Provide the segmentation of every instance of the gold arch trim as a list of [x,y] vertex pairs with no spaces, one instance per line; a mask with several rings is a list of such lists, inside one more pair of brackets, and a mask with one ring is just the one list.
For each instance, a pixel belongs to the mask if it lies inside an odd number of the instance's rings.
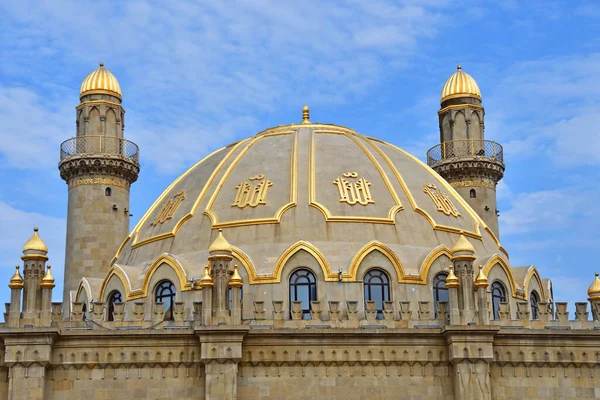
[[372,252],[377,251],[384,255],[392,264],[396,272],[397,276],[398,282],[405,282],[406,278],[402,264],[400,260],[394,252],[386,245],[378,241],[375,240],[368,243],[359,250],[352,260],[350,264],[349,272],[342,274],[342,281],[356,281],[358,270],[363,260]]
[[131,300],[146,297],[149,289],[150,282],[156,270],[163,265],[168,265],[176,273],[179,283],[182,292],[192,290],[192,282],[188,281],[186,272],[178,261],[174,257],[169,254],[163,253],[157,258],[145,274],[141,289],[134,290],[127,296],[127,300]]
[[333,273],[329,264],[325,257],[315,246],[308,242],[302,240],[293,244],[284,251],[277,260],[274,272],[272,275],[260,275],[256,276],[256,283],[280,283],[282,272],[286,264],[291,257],[300,251],[304,250],[314,257],[320,266],[326,281],[338,281],[337,274]]
[[257,278],[257,274],[256,269],[251,259],[240,249],[232,246],[232,255],[241,263],[245,270],[249,279],[249,283],[252,284],[256,283]]
[[532,278],[535,278],[538,282],[539,287],[541,292],[540,295],[542,297],[541,301],[547,301],[545,289],[542,283],[541,277],[536,267],[532,265],[528,270],[528,271],[524,279],[523,286],[525,290],[525,296],[527,296],[527,300],[529,300],[528,295],[529,297],[529,285]]
[[[360,222],[390,224],[395,224],[395,216],[399,211],[403,210],[403,206],[396,192],[378,161],[374,158],[365,145],[356,138],[356,133],[351,131],[323,130],[317,130],[315,129],[311,135],[309,147],[309,205],[319,210],[328,222]],[[333,134],[342,135],[353,141],[363,152],[375,167],[387,188],[395,204],[388,212],[388,217],[369,217],[347,216],[333,216],[327,207],[316,200],[316,161],[315,138],[316,134]]]
[[109,271],[102,284],[99,296],[99,301],[104,301],[106,287],[110,281],[113,276],[115,276],[120,280],[125,292],[125,297],[128,301],[131,291],[131,284],[129,279],[126,273],[121,267],[117,265],[113,265]]
[[[279,223],[284,213],[297,205],[297,171],[298,149],[298,135],[293,131],[285,131],[283,132],[270,133],[252,138],[250,143],[238,154],[228,167],[212,195],[203,213],[210,218],[213,229],[240,226],[262,224]],[[280,207],[272,218],[264,218],[219,222],[217,215],[211,209],[223,185],[228,178],[235,167],[250,149],[259,141],[267,137],[278,136],[282,135],[294,135],[292,147],[292,156],[290,160],[290,198],[289,202]]]
[[509,280],[509,283],[511,287],[512,296],[516,298],[517,297],[521,298],[517,294],[517,287],[513,277],[511,269],[503,258],[496,254],[489,259],[486,263],[484,267],[484,272],[486,276],[489,276],[490,271],[492,270],[494,266],[499,265],[503,269]]
[[451,250],[445,245],[440,245],[435,248],[428,254],[424,260],[421,265],[419,278],[422,284],[427,284],[427,278],[430,270],[433,264],[439,257],[444,256],[448,257],[451,261],[452,255]]

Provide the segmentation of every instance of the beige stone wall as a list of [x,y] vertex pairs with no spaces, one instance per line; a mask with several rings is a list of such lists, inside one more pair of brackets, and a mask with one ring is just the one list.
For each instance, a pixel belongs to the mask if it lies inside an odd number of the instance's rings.
[[200,366],[169,365],[143,366],[118,366],[103,368],[98,367],[91,369],[84,367],[78,370],[74,368],[64,369],[60,367],[48,370],[45,385],[47,396],[44,400],[72,400],[76,399],[95,400],[104,400],[125,399],[129,400],[166,399],[204,399],[203,370]]
[[[498,218],[495,211],[497,208],[496,189],[480,187],[455,187],[455,189],[477,213],[494,233],[499,237]],[[470,198],[470,189],[476,190],[476,198]],[[486,210],[486,205],[490,209]]]
[[242,367],[238,382],[238,400],[262,399],[301,400],[308,399],[351,400],[374,399],[372,400],[413,399],[454,400],[452,378],[445,375],[434,376],[434,367],[429,365],[424,368],[411,368],[408,364],[399,368],[394,366],[376,365],[361,366],[357,365],[330,366],[320,365],[314,366],[309,364],[305,366],[258,367],[246,366]]
[[[115,177],[110,179],[121,182],[121,186],[96,184],[75,186],[69,189],[67,225],[67,239],[65,261],[64,303],[68,304],[69,292],[76,290],[82,277],[104,277],[108,271],[110,263],[122,241],[129,231],[129,213],[124,210],[129,207],[129,190],[125,181]],[[111,196],[106,196],[105,191],[109,186],[111,190]],[[75,180],[90,178],[92,176],[82,176]],[[115,204],[117,209],[113,210]]]
[[599,364],[591,365],[539,365],[534,364],[530,365],[521,364],[517,365],[505,364],[496,364],[491,367],[492,396],[493,400],[521,400],[525,398],[530,399],[548,400],[553,399],[595,399],[600,398],[600,368]]

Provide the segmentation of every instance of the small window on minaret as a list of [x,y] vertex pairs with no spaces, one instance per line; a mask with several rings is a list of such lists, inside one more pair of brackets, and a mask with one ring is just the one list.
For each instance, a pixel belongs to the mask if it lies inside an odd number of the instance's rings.
[[105,190],[105,196],[111,196],[112,192],[111,188],[109,187],[108,186]]
[[475,189],[471,189],[470,192],[470,198],[476,198],[476,193]]

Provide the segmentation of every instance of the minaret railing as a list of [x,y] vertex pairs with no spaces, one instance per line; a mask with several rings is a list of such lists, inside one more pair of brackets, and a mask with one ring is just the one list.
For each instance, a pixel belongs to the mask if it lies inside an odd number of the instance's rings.
[[85,135],[71,138],[63,142],[60,147],[60,159],[61,161],[69,157],[76,156],[80,156],[88,154],[103,154],[118,155],[135,162],[139,162],[139,149],[136,144],[128,140],[122,138],[102,135]]
[[427,163],[431,166],[441,161],[462,158],[485,158],[492,159],[503,162],[503,147],[499,144],[493,141],[477,139],[460,139],[458,140],[446,141],[433,147],[427,151]]

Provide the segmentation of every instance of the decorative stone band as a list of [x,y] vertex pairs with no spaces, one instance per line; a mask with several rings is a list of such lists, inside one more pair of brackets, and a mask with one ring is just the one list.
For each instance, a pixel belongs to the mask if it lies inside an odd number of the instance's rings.
[[76,179],[69,182],[69,189],[77,186],[86,185],[108,185],[120,187],[125,189],[129,189],[130,185],[128,182],[116,179],[110,178],[85,178],[81,179]]
[[477,180],[469,180],[465,181],[451,182],[450,185],[454,188],[475,187],[481,187],[493,189],[496,189],[496,185],[490,182],[483,181]]

